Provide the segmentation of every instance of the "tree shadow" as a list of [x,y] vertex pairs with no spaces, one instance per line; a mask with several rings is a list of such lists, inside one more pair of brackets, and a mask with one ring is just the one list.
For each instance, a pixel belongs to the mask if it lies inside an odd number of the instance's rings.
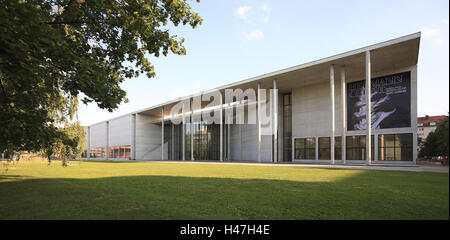
[[3,172],[1,176],[0,174],[0,182],[2,182],[2,180],[20,180],[25,177],[28,177],[24,175],[10,175],[6,173],[8,172]]

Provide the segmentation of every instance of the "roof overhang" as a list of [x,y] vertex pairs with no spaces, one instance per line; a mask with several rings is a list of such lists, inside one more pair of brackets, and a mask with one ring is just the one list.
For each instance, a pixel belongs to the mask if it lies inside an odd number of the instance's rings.
[[287,93],[296,88],[309,85],[328,82],[330,75],[330,65],[334,65],[338,67],[345,67],[346,79],[360,78],[360,80],[364,79],[365,69],[365,52],[370,50],[371,56],[371,70],[372,74],[388,71],[416,65],[418,61],[420,38],[421,34],[420,32],[408,35],[387,41],[350,51],[314,61],[254,77],[223,86],[218,88],[179,98],[131,113],[129,114],[135,114],[137,113],[150,116],[157,118],[161,118],[161,108],[163,107],[167,110],[165,115],[169,115],[169,109],[182,100],[191,98],[215,90],[219,90],[223,93],[225,89],[235,89],[239,88],[243,90],[250,88],[256,89],[258,84],[264,89],[270,89],[273,85],[273,80],[277,80],[277,87],[280,93]]

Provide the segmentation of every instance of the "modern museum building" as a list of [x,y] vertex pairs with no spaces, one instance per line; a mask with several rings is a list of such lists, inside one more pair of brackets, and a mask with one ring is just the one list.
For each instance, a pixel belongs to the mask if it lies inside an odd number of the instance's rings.
[[417,69],[420,39],[420,32],[307,63],[237,82],[208,91],[197,93],[101,122],[86,127],[87,135],[87,149],[83,156],[88,159],[117,160],[185,160],[243,162],[275,162],[346,164],[373,164],[381,163],[416,164],[417,152]]

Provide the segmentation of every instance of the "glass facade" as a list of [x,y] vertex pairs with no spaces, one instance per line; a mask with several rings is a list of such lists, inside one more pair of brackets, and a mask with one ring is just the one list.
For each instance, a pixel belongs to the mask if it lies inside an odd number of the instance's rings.
[[185,159],[187,160],[191,160],[191,125],[190,123],[186,123],[185,126]]
[[296,139],[295,140],[295,159],[304,160],[314,160],[315,158],[315,138],[298,138]]
[[[220,160],[220,125],[216,124],[206,124],[206,122],[192,123],[193,139],[193,155],[195,160]],[[377,139],[378,147],[377,152],[379,161],[413,161],[413,133],[406,133],[404,134],[378,134]],[[330,160],[331,148],[330,137],[318,137],[316,142],[316,137],[308,138],[296,138],[294,141],[294,159],[299,160],[316,160],[316,143],[318,150],[317,154],[319,160]],[[168,159],[172,160],[182,160],[182,124],[174,125],[168,122],[165,126],[165,137],[164,141],[168,148]],[[357,136],[346,136],[346,160],[366,160],[366,135],[359,135]],[[131,145],[115,146],[109,147],[108,152],[109,158],[127,159],[131,159]],[[191,160],[191,123],[186,123],[185,160]],[[224,124],[223,129],[223,148],[224,160],[228,159],[228,136],[227,131],[230,125]],[[100,147],[90,148],[90,158],[106,158],[106,148]],[[341,136],[335,136],[335,160],[342,160],[342,140]],[[285,161],[291,161],[290,148],[284,147],[284,154]],[[375,159],[374,145],[375,147],[374,135],[372,135],[372,160]],[[87,157],[87,149],[82,154],[83,158]],[[292,146],[285,141],[285,146]]]
[[380,161],[413,161],[413,147],[412,149],[413,141],[413,133],[408,133],[406,134],[386,134],[378,136],[378,157]]
[[231,160],[229,155],[228,142],[228,133],[230,126],[229,124],[224,124],[223,127],[223,159],[229,161]]
[[342,137],[338,136],[340,137],[335,137],[335,160],[342,160]]
[[[182,124],[175,125],[171,124],[166,124],[165,127],[165,140],[168,144],[168,159],[173,160],[182,160]],[[172,144],[172,140],[173,142],[173,147]],[[173,130],[173,135],[172,133]]]
[[129,145],[125,145],[127,146],[117,146],[109,147],[109,151],[108,152],[109,158],[122,158],[131,159],[131,146]]
[[103,147],[101,148],[90,148],[90,158],[105,158],[106,153],[105,152],[105,148]]
[[[330,160],[331,158],[331,153],[330,148],[331,150],[331,144],[330,137],[319,137],[318,142],[319,140],[319,160]],[[341,160],[342,156],[341,153],[341,137],[335,137],[335,160]]]
[[[216,124],[208,124],[205,122],[199,122],[197,123],[186,123],[186,142],[185,148],[186,152],[185,155],[187,160],[191,160],[191,146],[193,147],[193,154],[194,160],[220,160],[220,125]],[[191,124],[192,126],[192,140],[191,137]],[[191,140],[193,143],[191,144]]]
[[[362,135],[358,136],[347,136],[346,139],[346,159],[349,160],[366,160],[366,137],[365,135]],[[375,159],[374,158],[374,137],[372,134],[371,139],[371,152],[372,152],[371,156],[371,160]]]
[[331,147],[330,137],[320,137],[318,138],[319,144],[319,160],[330,160],[330,145]]
[[292,109],[291,98],[292,98],[291,94],[288,94],[283,96],[283,146],[284,149],[283,154],[283,161],[291,161],[292,159]]

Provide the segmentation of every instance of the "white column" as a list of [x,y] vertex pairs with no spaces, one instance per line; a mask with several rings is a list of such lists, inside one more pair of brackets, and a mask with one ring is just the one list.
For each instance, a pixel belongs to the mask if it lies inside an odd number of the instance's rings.
[[185,160],[185,149],[186,141],[185,143],[186,134],[186,130],[185,111],[185,104],[183,101],[182,110],[182,160]]
[[228,125],[227,126],[225,122],[225,118],[223,124],[224,124],[223,128],[224,126],[223,132],[224,130],[223,141],[223,161],[228,160],[227,151],[227,140],[225,139],[227,135],[227,131]]
[[258,143],[257,150],[257,158],[258,162],[261,162],[261,100],[260,89],[260,85],[258,82],[257,91],[257,121],[258,127],[257,125],[258,130],[258,134],[257,145]]
[[366,109],[366,160],[368,165],[371,165],[371,86],[371,66],[370,51],[366,51],[365,58],[365,69],[366,73],[365,84]]
[[372,142],[372,143],[374,147],[374,151],[371,153],[373,157],[373,161],[375,162],[378,161],[379,157],[378,159],[378,151],[376,150],[380,149],[378,147],[378,134],[374,134],[374,142]]
[[273,105],[273,162],[278,162],[278,92],[277,87],[276,80],[273,80],[273,86],[274,94],[272,103]]
[[88,127],[87,140],[87,156],[86,154],[87,159],[90,159],[90,134],[91,136],[90,131],[90,127]]
[[174,125],[172,121],[171,128],[171,147],[172,145],[171,150],[172,160],[175,160],[174,153],[175,153],[174,150]]
[[106,124],[106,139],[105,154],[105,159],[108,160],[109,158],[109,121],[107,121]]
[[194,152],[193,148],[194,144],[193,137],[193,130],[194,114],[194,108],[192,100],[191,103],[191,115],[190,120],[190,143],[191,161],[195,160],[194,159]]
[[319,137],[315,137],[315,159],[313,160],[319,160]]
[[[242,138],[242,124],[240,123],[238,123],[239,127],[239,131],[240,145],[240,161],[244,160],[243,159],[243,153]],[[242,102],[241,100],[241,102],[240,105]]]
[[418,147],[418,141],[417,135],[418,131],[417,120],[417,80],[418,82],[417,75],[417,65],[415,65],[411,70],[411,82],[410,80],[411,88],[411,99],[413,99],[411,102],[411,126],[413,130],[413,160],[414,165],[418,164],[417,163],[418,153],[417,145]]
[[[231,134],[231,130],[232,122],[231,124],[232,118],[230,121],[230,115],[229,117],[227,127],[227,160],[230,161],[231,161],[231,147],[230,149],[231,143],[231,137],[230,139]],[[230,108],[230,103],[228,103],[228,108]]]
[[221,93],[220,106],[220,161],[223,162],[223,97]]
[[136,160],[136,148],[137,144],[136,135],[136,122],[137,114],[133,114],[131,120],[132,118],[132,124],[131,122],[132,127],[132,131],[131,148],[131,159]]
[[341,158],[343,162],[343,164],[346,164],[346,133],[347,129],[346,124],[346,91],[345,74],[345,70],[344,66],[342,66],[341,71],[341,106],[342,112],[341,110],[342,125],[341,144]]
[[161,143],[161,160],[164,160],[164,107],[162,107],[162,110],[161,115],[162,113],[161,122],[162,125],[161,130],[161,135],[162,133],[161,138],[162,136]]
[[330,67],[330,97],[331,103],[330,101],[331,117],[331,127],[330,146],[330,156],[331,164],[335,164],[335,108],[334,89],[334,67],[332,64]]

